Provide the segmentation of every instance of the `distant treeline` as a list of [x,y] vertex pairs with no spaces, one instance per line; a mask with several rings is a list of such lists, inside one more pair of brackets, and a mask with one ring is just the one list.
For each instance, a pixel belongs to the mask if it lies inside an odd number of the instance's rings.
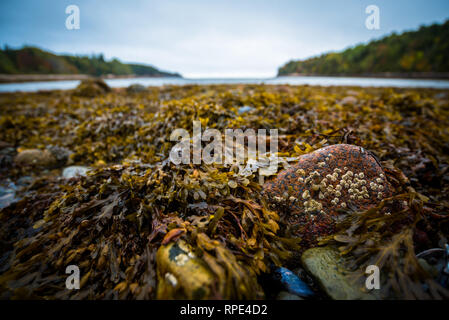
[[89,56],[81,56],[57,55],[40,49],[35,47],[24,47],[20,49],[11,49],[6,46],[4,50],[0,50],[0,74],[83,74],[95,76],[101,76],[110,74],[115,75],[159,76],[165,76],[180,77],[178,73],[163,72],[151,66],[135,64],[125,64],[116,59],[110,61],[106,61],[102,54]]
[[449,73],[449,20],[442,24],[437,24],[422,27],[416,31],[405,32],[399,35],[394,33],[379,40],[372,41],[367,44],[361,44],[339,53],[329,53],[302,61],[291,61],[278,69],[278,75],[291,75],[295,74],[312,75],[335,75],[386,74],[391,73],[404,74],[425,73],[430,74]]

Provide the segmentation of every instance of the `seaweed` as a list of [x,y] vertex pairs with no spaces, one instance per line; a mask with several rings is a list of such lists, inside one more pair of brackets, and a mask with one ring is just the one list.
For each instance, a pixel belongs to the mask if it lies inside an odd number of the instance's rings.
[[[390,288],[417,298],[446,297],[445,291],[435,285],[415,262],[415,250],[438,246],[448,233],[449,199],[449,131],[449,104],[444,91],[426,89],[363,88],[253,85],[156,86],[138,93],[130,93],[123,89],[99,90],[92,95],[80,95],[75,91],[0,94],[0,142],[9,148],[2,153],[0,179],[16,181],[25,176],[31,176],[33,182],[18,193],[22,199],[0,210],[0,294],[1,298],[72,299],[159,299],[156,253],[159,248],[181,240],[186,242],[214,275],[215,282],[208,298],[254,299],[267,297],[258,277],[270,271],[271,267],[292,264],[303,249],[300,238],[291,237],[283,209],[271,210],[264,198],[257,171],[243,172],[242,167],[222,164],[203,165],[175,165],[167,159],[174,143],[168,138],[174,129],[183,128],[192,134],[192,120],[201,121],[203,128],[213,128],[224,132],[225,128],[279,129],[279,153],[285,166],[299,156],[325,146],[343,142],[357,144],[373,152],[384,168],[395,190],[395,196],[365,213],[347,212],[347,219],[342,221],[332,243],[345,243],[343,253],[351,257],[354,269],[376,262],[394,277],[385,287],[385,297],[390,296]],[[58,159],[56,168],[24,167],[13,161],[15,154],[30,148],[50,151]],[[65,267],[70,264],[79,265],[81,272],[81,290],[65,290]],[[65,179],[60,177],[62,166],[73,164],[92,167],[87,176]],[[348,105],[340,102],[348,95],[356,97],[356,103]],[[241,115],[238,111],[241,106],[251,106],[251,111]],[[392,215],[384,215],[382,207],[388,207]],[[429,289],[416,286],[424,281]]]

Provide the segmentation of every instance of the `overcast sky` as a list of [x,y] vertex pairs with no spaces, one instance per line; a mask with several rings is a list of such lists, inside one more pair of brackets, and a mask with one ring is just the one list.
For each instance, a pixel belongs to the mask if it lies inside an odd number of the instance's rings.
[[[83,54],[102,53],[108,59],[116,57],[125,62],[134,62],[150,64],[165,70],[180,72],[184,77],[271,77],[276,75],[278,67],[292,59],[302,59],[329,51],[335,51],[391,33],[414,29],[423,24],[427,25],[436,22],[442,22],[449,18],[449,0],[362,0],[268,1],[220,0],[116,1],[83,0],[57,1],[42,0],[36,1],[0,0],[0,44],[15,47],[25,45],[35,45],[57,53]],[[66,15],[65,8],[72,3],[80,8],[80,30],[67,30],[65,26]],[[366,15],[365,8],[372,3],[380,8],[380,30],[368,30],[365,26]]]

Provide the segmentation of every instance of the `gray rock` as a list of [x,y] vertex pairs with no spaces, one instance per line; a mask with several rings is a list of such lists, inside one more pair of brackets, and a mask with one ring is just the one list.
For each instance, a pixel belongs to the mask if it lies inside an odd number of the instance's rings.
[[63,171],[62,174],[64,178],[69,179],[78,176],[86,176],[87,172],[90,168],[81,166],[68,166],[70,167],[66,167]]
[[68,149],[63,147],[57,146],[47,146],[46,150],[50,151],[53,156],[56,160],[57,164],[58,167],[62,167],[66,165],[69,158],[72,153],[73,152]]
[[305,300],[298,296],[285,291],[281,291],[276,298],[276,300]]
[[370,300],[379,299],[374,289],[370,292],[364,292],[360,285],[355,283],[349,275],[349,271],[344,269],[344,259],[340,256],[338,251],[331,247],[316,247],[305,251],[301,258],[304,267],[317,281],[322,288],[332,299],[339,300]]

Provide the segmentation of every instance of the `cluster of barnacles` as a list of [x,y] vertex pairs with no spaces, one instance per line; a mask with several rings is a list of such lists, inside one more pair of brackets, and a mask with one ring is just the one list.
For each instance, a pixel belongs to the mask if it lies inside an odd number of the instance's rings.
[[[336,167],[331,174],[328,174],[324,177],[316,170],[307,175],[304,169],[301,168],[295,171],[298,176],[297,181],[301,183],[306,187],[298,199],[285,193],[284,198],[277,196],[273,197],[276,202],[280,202],[284,201],[288,198],[292,202],[298,201],[303,203],[305,213],[319,213],[324,214],[323,205],[319,200],[331,198],[331,204],[343,208],[347,208],[347,202],[340,200],[345,189],[349,195],[349,199],[354,201],[367,199],[371,198],[370,191],[375,192],[378,199],[382,199],[384,196],[383,192],[385,178],[384,174],[380,174],[375,180],[371,182],[367,181],[364,172],[355,173],[346,167],[342,169]],[[325,166],[326,162],[317,163],[320,168]],[[318,194],[318,199],[314,196]]]
[[[331,203],[336,206],[339,205],[342,209],[347,207],[346,202],[340,200],[343,190],[346,189],[349,195],[349,200],[361,200],[370,198],[369,191],[367,185],[367,181],[363,172],[355,173],[344,167],[342,171],[340,168],[335,168],[331,174],[327,174],[322,180],[321,175],[318,171],[314,171],[307,175],[303,169],[299,169],[295,172],[299,175],[298,181],[310,187],[303,192],[301,196],[306,213],[318,211],[323,213],[323,207],[321,203],[313,199],[311,192],[318,192],[318,199],[322,200],[326,198],[332,197]],[[382,183],[385,176],[381,174],[377,179],[369,184],[370,190],[377,192],[378,199],[382,199],[384,187]],[[319,162],[318,167],[324,167],[327,162]]]

